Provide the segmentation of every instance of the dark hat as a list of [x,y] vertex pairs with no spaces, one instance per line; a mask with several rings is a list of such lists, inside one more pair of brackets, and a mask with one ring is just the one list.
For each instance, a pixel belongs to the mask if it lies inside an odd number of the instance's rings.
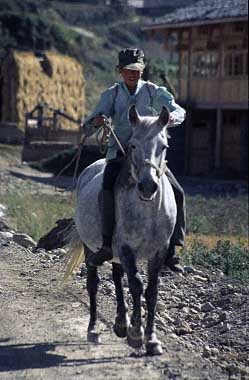
[[132,70],[136,70],[143,71],[145,66],[144,61],[144,55],[143,51],[136,48],[132,49],[133,48],[129,48],[121,51],[120,51],[118,56],[119,62],[117,66],[117,68],[123,68]]

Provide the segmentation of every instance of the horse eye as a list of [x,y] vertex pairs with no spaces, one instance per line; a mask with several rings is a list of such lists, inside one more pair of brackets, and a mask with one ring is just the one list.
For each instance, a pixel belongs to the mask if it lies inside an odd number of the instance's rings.
[[136,149],[136,146],[135,145],[131,145],[132,150],[133,149]]

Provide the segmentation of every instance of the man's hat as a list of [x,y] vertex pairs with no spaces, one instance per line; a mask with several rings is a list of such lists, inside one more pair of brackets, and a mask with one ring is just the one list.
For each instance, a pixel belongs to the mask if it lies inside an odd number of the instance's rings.
[[144,55],[143,51],[135,48],[135,49],[128,48],[121,51],[120,51],[118,56],[119,62],[117,66],[119,69],[123,68],[132,70],[136,70],[143,71],[145,66],[144,61]]

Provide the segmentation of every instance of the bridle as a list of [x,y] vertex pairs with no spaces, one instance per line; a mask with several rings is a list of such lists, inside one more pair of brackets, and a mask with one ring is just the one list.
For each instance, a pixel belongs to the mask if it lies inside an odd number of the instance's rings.
[[160,166],[159,166],[151,161],[152,160],[146,159],[143,161],[144,165],[148,165],[156,170],[156,174],[159,179],[163,174],[165,174],[166,173],[168,169],[167,164],[168,161],[167,160],[163,160],[163,157],[161,160]]
[[[120,150],[124,156],[130,158],[131,163],[133,168],[132,172],[132,176],[135,181],[139,180],[138,179],[138,174],[141,169],[139,171],[137,168],[132,157],[132,146],[131,144],[128,148],[128,152],[126,154],[126,151],[124,147],[123,147],[112,126],[111,123],[108,118],[106,118],[104,127],[108,130],[110,134],[112,134],[118,145]],[[143,160],[143,165],[141,166],[147,166],[147,165],[154,169],[155,169],[157,177],[161,179],[162,175],[166,173],[168,169],[167,165],[167,161],[162,158],[161,157],[160,165],[158,165],[154,162],[153,162],[149,159],[147,159]]]
[[132,146],[129,146],[128,152],[127,155],[129,157],[132,167],[132,176],[136,182],[138,180],[138,176],[141,169],[145,166],[149,166],[154,169],[155,169],[157,178],[161,178],[163,176],[162,175],[166,173],[168,169],[167,164],[168,161],[163,159],[163,157],[162,157],[159,165],[149,159],[144,159],[142,163],[142,167],[139,169],[138,170],[137,166],[134,161],[132,155]]

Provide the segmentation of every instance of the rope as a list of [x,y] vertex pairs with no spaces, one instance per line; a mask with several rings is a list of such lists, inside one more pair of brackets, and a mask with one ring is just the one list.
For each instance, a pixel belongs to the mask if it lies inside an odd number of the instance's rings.
[[[75,171],[74,169],[74,174],[71,186],[71,190],[73,190],[74,183],[76,178],[79,166],[80,159],[82,151],[83,146],[85,143],[87,136],[83,136],[81,140],[77,150],[71,161],[59,172],[55,178],[55,191],[64,193],[66,190],[62,190],[57,188],[56,183],[57,179],[72,165],[75,160],[76,160]],[[70,189],[66,189],[68,190]]]
[[[99,130],[96,137],[97,144],[99,145],[100,151],[103,154],[105,154],[107,149],[107,143],[111,134],[112,134],[118,145],[123,155],[126,156],[126,153],[110,122],[108,118],[105,118],[105,123]],[[71,188],[66,189],[72,191],[74,188],[74,184],[77,174],[79,166],[80,160],[81,155],[83,147],[88,136],[84,135],[81,139],[80,143],[76,152],[72,159],[58,174],[55,178],[55,191],[64,193],[67,190],[62,190],[57,188],[56,183],[57,179],[72,165],[75,160],[76,160],[76,162],[73,179],[72,180]]]
[[118,145],[123,155],[126,156],[126,154],[125,150],[122,145],[113,128],[109,120],[107,119],[106,118],[105,127],[109,129],[110,133],[111,134],[112,134]]
[[97,143],[98,143],[101,154],[105,154],[107,150],[107,145],[110,135],[109,129],[106,128],[106,126],[104,126],[100,128],[97,134],[96,139]]

